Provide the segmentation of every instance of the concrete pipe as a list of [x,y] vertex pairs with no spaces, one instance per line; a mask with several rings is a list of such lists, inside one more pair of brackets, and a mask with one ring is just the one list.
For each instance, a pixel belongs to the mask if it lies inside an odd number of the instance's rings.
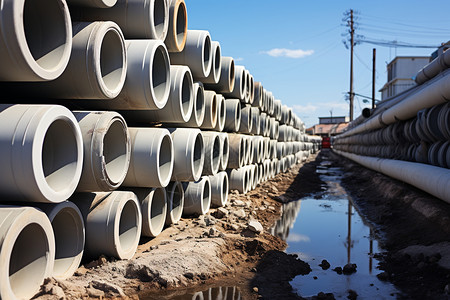
[[252,105],[254,101],[255,94],[254,85],[254,77],[250,74],[249,91],[250,95],[249,96],[249,104]]
[[255,145],[255,141],[252,135],[247,137],[248,142],[248,146],[247,153],[248,156],[247,160],[247,164],[251,164],[253,160],[254,151]]
[[172,127],[191,128],[197,128],[201,126],[204,120],[205,116],[206,109],[205,104],[205,100],[203,84],[200,82],[195,82],[193,86],[193,94],[194,98],[193,105],[193,110],[190,118],[188,122],[184,123],[185,122],[179,123],[174,123],[171,125]]
[[168,32],[169,20],[169,8],[166,0],[117,0],[116,4],[110,8],[106,9],[101,8],[95,9],[83,9],[81,18],[86,21],[113,21],[119,25],[127,39],[155,39],[164,40]]
[[229,180],[230,190],[236,190],[244,195],[247,191],[248,183],[249,178],[247,172],[247,168],[243,167],[242,168],[236,169],[229,169],[228,168],[227,173]]
[[227,133],[218,133],[220,139],[221,155],[219,170],[222,171],[226,170],[228,164],[229,156],[229,147],[230,149],[229,142],[229,138]]
[[25,207],[0,206],[0,241],[0,299],[31,299],[38,291],[45,278],[51,277],[54,265],[55,249],[55,240],[54,235],[50,221],[44,213],[35,208]]
[[258,181],[259,183],[263,183],[265,181],[264,176],[265,178],[264,171],[264,167],[262,163],[261,163],[257,165],[258,169],[258,173],[259,177]]
[[136,251],[141,234],[142,222],[142,217],[138,200],[135,194],[131,192],[114,191],[112,192],[82,193],[78,193],[73,196],[72,200],[79,208],[83,216],[86,229],[86,242],[85,251],[87,256],[91,258],[95,258],[101,255],[111,256],[120,259],[128,259],[132,258]]
[[226,114],[225,99],[221,94],[217,94],[217,118],[216,125],[214,129],[216,131],[221,132],[224,130],[226,118]]
[[269,159],[273,159],[277,158],[277,143],[279,143],[275,140],[270,140],[269,143],[269,153],[268,157]]
[[220,97],[215,93],[215,92],[206,90],[204,91],[205,99],[205,116],[202,124],[199,128],[206,129],[215,129],[216,125],[217,125],[218,113],[218,102]]
[[262,157],[264,150],[264,146],[263,137],[259,136],[255,136],[253,139],[253,145],[254,143],[253,152],[253,158],[251,162],[252,163],[254,164],[259,163],[262,161]]
[[241,167],[244,165],[245,155],[244,150],[245,152],[245,140],[242,135],[238,134],[228,134],[229,140],[229,158],[227,168],[231,168],[236,169]]
[[264,148],[263,160],[268,159],[270,156],[270,140],[271,142],[270,138],[266,137],[263,138],[264,147],[263,150]]
[[0,81],[44,81],[57,79],[63,72],[67,65],[71,54],[72,44],[72,28],[69,10],[64,0],[57,0],[29,1],[23,0],[3,0],[0,15],[2,34],[0,38]]
[[172,181],[197,181],[200,179],[205,161],[205,145],[203,141],[203,137],[201,132],[199,129],[189,128],[172,128],[168,130],[171,132],[174,151],[174,163],[172,177]]
[[129,132],[131,140],[131,155],[130,166],[122,186],[133,187],[166,187],[169,183],[172,176],[174,161],[174,152],[172,138],[169,131],[164,128],[129,128]]
[[181,218],[183,211],[184,203],[185,199],[184,190],[181,182],[176,181],[171,183],[166,187],[167,199],[167,213],[165,221],[165,225],[177,224]]
[[252,165],[252,179],[251,188],[252,190],[256,189],[256,188],[259,183],[259,167],[258,169],[257,165]]
[[287,142],[289,139],[289,126],[284,124],[279,126],[279,132],[278,141],[281,142]]
[[73,24],[73,35],[72,52],[67,66],[64,72],[56,79],[48,82],[34,83],[27,83],[23,85],[13,84],[10,91],[15,97],[22,96],[24,97],[60,99],[111,99],[117,97],[121,91],[125,82],[127,66],[127,55],[124,38],[118,25],[112,22],[96,22],[90,23],[82,22]]
[[127,73],[125,83],[121,92],[116,98],[106,101],[93,101],[89,100],[80,102],[80,106],[98,109],[119,110],[158,110],[163,108],[168,101],[170,84],[170,64],[167,50],[164,44],[158,40],[126,40],[126,47],[128,55],[127,62]]
[[111,191],[117,189],[123,182],[127,173],[130,162],[131,150],[130,136],[127,129],[127,125],[122,116],[115,112],[87,112],[75,111],[74,114],[80,126],[83,139],[84,149],[84,154],[83,169],[80,181],[77,188],[77,192]]
[[46,213],[52,225],[55,241],[55,260],[53,270],[51,276],[59,280],[63,280],[72,276],[79,266],[83,255],[85,242],[85,228],[82,215],[80,211],[76,205],[69,201],[56,204],[40,204],[36,206]]
[[171,64],[176,65],[186,65],[191,69],[193,76],[196,80],[202,81],[208,77],[211,71],[212,63],[212,44],[210,35],[208,31],[200,30],[187,30],[186,44],[184,48],[181,52],[170,52],[170,56]]
[[281,100],[274,100],[274,107],[275,113],[275,117],[277,121],[281,121],[282,115],[282,105]]
[[240,100],[240,101],[244,101],[245,99],[246,88],[247,84],[246,79],[247,79],[245,71],[246,71],[244,67],[242,66],[235,66],[235,76],[234,81],[235,83],[233,88],[231,92],[224,95],[228,98],[236,98]]
[[184,123],[188,122],[192,115],[194,98],[193,87],[193,82],[192,75],[188,67],[184,66],[170,66],[170,88],[168,101],[164,107],[160,110],[138,111],[131,111],[121,113],[128,119],[138,122]]
[[132,190],[136,195],[138,199],[141,206],[142,220],[142,230],[141,232],[142,236],[151,237],[155,237],[159,235],[162,231],[164,227],[167,213],[167,194],[165,188],[137,188]]
[[252,132],[253,120],[253,113],[251,105],[247,104],[241,107],[241,125],[239,131],[242,133],[250,133]]
[[276,154],[277,159],[281,159],[286,155],[285,150],[285,143],[283,142],[278,142],[277,145],[277,156]]
[[183,183],[183,186],[185,198],[183,210],[183,215],[188,216],[196,214],[197,215],[204,215],[209,211],[211,203],[211,187],[208,176],[203,176],[199,181],[195,182],[187,182]]
[[260,114],[260,135],[264,136],[268,136],[267,134],[268,130],[267,130],[269,125],[267,121],[267,114],[263,112],[263,113]]
[[36,202],[59,203],[69,198],[75,190],[81,175],[83,160],[83,143],[80,129],[76,119],[70,111],[64,107],[55,105],[4,105],[0,106],[0,127],[2,131],[2,138],[0,142],[0,164],[3,168],[0,179],[0,191],[3,200],[14,201],[31,201]]
[[253,107],[251,108],[252,114],[252,128],[251,133],[255,135],[260,135],[261,124],[260,119],[260,112],[259,108],[255,107]]
[[229,185],[229,181],[228,177],[227,172],[222,171],[213,176],[209,176],[209,180],[211,188],[211,206],[218,207],[222,207],[226,205],[228,200]]
[[220,166],[221,156],[222,151],[221,146],[220,138],[217,132],[210,131],[212,132],[202,131],[205,153],[204,165],[202,175],[213,175],[217,174]]
[[249,166],[245,166],[246,170],[247,181],[246,192],[244,193],[250,192],[252,189],[253,180],[254,176],[254,170],[252,165],[247,165]]
[[244,166],[248,164],[249,155],[248,150],[249,152],[249,143],[250,143],[247,135],[241,135],[244,142],[243,145],[244,145],[242,154],[243,156],[243,164]]
[[245,104],[250,104],[251,93],[250,89],[251,85],[251,76],[248,70],[246,69],[245,68],[246,83],[243,102],[247,103]]
[[254,101],[252,102],[252,106],[257,108],[261,109],[263,108],[263,104],[264,90],[262,86],[261,82],[255,82],[254,85]]
[[225,102],[225,107],[226,111],[225,118],[225,125],[224,127],[225,131],[232,132],[238,132],[240,128],[241,118],[241,107],[240,100],[238,99],[227,99],[223,102]]
[[186,43],[187,31],[187,14],[186,5],[184,0],[168,0],[169,4],[169,19],[168,32],[164,42],[168,48],[169,52],[181,52],[184,48]]
[[234,87],[235,81],[235,70],[234,59],[231,57],[221,57],[220,74],[219,80],[218,80],[217,84],[204,84],[207,89],[213,90],[219,93],[227,94],[232,92]]
[[270,130],[270,135],[269,133],[270,139],[272,139],[277,140],[279,136],[279,122],[274,119],[276,118],[270,118],[269,126]]
[[222,60],[220,43],[216,41],[212,41],[211,44],[211,52],[212,50],[211,59],[212,59],[211,66],[211,70],[209,76],[201,81],[205,84],[217,84],[219,81],[221,74],[221,58]]
[[72,6],[88,7],[97,8],[109,8],[114,6],[117,2],[117,0],[66,0],[67,3]]

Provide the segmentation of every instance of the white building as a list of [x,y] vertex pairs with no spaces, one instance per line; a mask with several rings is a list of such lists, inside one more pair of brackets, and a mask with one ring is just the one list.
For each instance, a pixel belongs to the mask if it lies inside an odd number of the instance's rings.
[[416,85],[414,79],[418,71],[430,62],[430,57],[426,56],[415,57],[411,56],[401,56],[393,59],[387,66],[387,70],[388,76],[387,83],[380,89],[382,100],[392,97]]

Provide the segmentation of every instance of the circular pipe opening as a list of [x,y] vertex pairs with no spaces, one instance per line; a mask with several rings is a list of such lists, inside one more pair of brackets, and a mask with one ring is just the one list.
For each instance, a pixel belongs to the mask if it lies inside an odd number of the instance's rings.
[[183,210],[183,200],[184,194],[183,189],[181,184],[177,183],[178,184],[175,184],[172,190],[172,210],[171,212],[174,223],[178,222],[178,221],[181,217]]
[[221,68],[221,50],[219,45],[217,43],[215,50],[214,65],[213,63],[214,69],[214,76],[213,76],[215,80],[219,80]]
[[133,249],[136,245],[136,240],[139,231],[138,226],[138,214],[139,212],[135,202],[130,200],[125,203],[120,216],[119,227],[119,237],[120,247],[123,251],[127,252]]
[[152,201],[150,209],[150,225],[153,230],[158,232],[163,229],[162,228],[164,224],[166,216],[166,199],[164,190],[162,188],[159,188],[155,189],[153,194]]
[[151,73],[152,71],[152,82],[151,82],[156,102],[162,102],[166,97],[169,87],[170,79],[168,58],[165,50],[163,46],[158,46],[155,51]]
[[172,149],[172,141],[169,135],[165,135],[161,141],[161,145],[159,151],[159,157],[158,161],[159,173],[160,179],[162,183],[167,184],[170,180],[172,173],[173,164]]
[[221,150],[221,146],[220,139],[218,135],[216,135],[213,142],[212,161],[212,166],[211,166],[214,173],[218,170],[220,163],[221,158],[220,154]]
[[49,0],[24,0],[23,19],[23,25],[27,46],[33,58],[39,66],[47,70],[55,69],[64,57],[64,52],[68,38],[66,30],[66,18],[62,6],[59,1]]
[[202,171],[203,166],[202,157],[203,147],[204,149],[203,139],[200,133],[198,133],[195,139],[193,153],[193,174],[195,175],[201,173]]
[[154,0],[153,3],[153,16],[154,24],[153,24],[157,38],[161,39],[164,35],[165,23],[166,18],[167,20],[166,11],[166,5],[165,0]]
[[129,163],[128,135],[123,123],[118,120],[114,120],[108,129],[108,130],[103,139],[103,153],[105,164],[105,169],[107,177],[115,184],[119,183],[125,176],[128,169]]
[[57,120],[52,123],[46,132],[42,148],[42,166],[45,179],[49,187],[56,192],[66,189],[70,184],[76,174],[78,158],[77,145],[76,137],[70,124],[62,120]]
[[231,91],[234,86],[235,82],[235,67],[234,60],[231,60],[230,64],[229,79],[230,87],[230,89]]
[[187,14],[186,7],[184,2],[179,2],[179,4],[176,9],[175,7],[176,13],[176,22],[175,26],[176,30],[175,34],[176,38],[176,42],[178,46],[178,48],[182,46],[186,36],[187,28]]
[[228,161],[229,153],[229,142],[228,138],[224,138],[223,140],[222,151],[222,157],[224,161]]
[[239,148],[239,166],[242,166],[244,164],[245,158],[245,148],[246,148],[245,144],[245,140],[242,138],[240,139]]
[[203,47],[203,54],[202,52],[203,60],[203,69],[204,75],[208,76],[208,70],[211,70],[211,40],[209,35],[206,35]]
[[189,72],[185,72],[183,76],[182,82],[181,95],[181,107],[183,115],[187,115],[188,114],[192,99],[191,98],[191,97],[193,93],[192,89],[193,87],[191,83],[190,76]]
[[204,215],[208,210],[209,210],[211,198],[210,200],[210,185],[209,180],[205,180],[203,188],[203,190],[202,197],[203,195],[202,202],[202,211]]
[[212,99],[211,102],[211,124],[216,124],[217,122],[217,96],[218,95],[214,94]]
[[74,263],[76,258],[82,253],[84,244],[79,241],[84,239],[83,229],[83,225],[79,215],[71,208],[65,208],[58,212],[58,214],[53,218],[52,225],[55,237],[56,250],[54,267],[53,270],[53,276],[60,276],[67,272],[71,268]]
[[220,101],[219,112],[219,123],[224,124],[226,116],[226,113],[225,100],[221,100],[223,101]]
[[31,223],[23,228],[14,243],[9,259],[9,281],[13,294],[18,299],[23,299],[30,298],[44,279],[47,263],[49,259],[54,259],[47,256],[50,250],[47,236],[43,228],[38,223]]
[[124,58],[124,54],[123,41],[121,37],[115,29],[111,29],[106,32],[102,41],[100,53],[100,65],[101,77],[103,82],[107,89],[112,91],[116,90],[123,85]]
[[228,184],[229,184],[227,176],[223,176],[222,179],[223,180],[222,185],[222,205],[225,205],[226,201],[227,203],[228,191],[229,189]]
[[236,131],[238,131],[241,123],[241,107],[239,102],[237,102],[235,113],[235,127]]
[[203,123],[199,121],[202,121],[204,118],[205,111],[204,106],[205,105],[204,90],[199,86],[198,86],[196,94],[195,105],[195,114],[197,122],[198,123]]

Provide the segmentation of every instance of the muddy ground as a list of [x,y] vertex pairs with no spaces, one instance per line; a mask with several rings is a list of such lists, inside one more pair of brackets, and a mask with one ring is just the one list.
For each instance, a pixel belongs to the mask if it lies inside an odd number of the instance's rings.
[[[239,286],[242,299],[303,299],[292,291],[289,281],[296,276],[310,272],[310,266],[296,257],[282,252],[286,247],[285,242],[267,232],[281,215],[281,204],[324,191],[324,184],[315,170],[323,159],[331,160],[333,165],[344,169],[345,173],[342,183],[352,198],[355,206],[372,225],[382,246],[388,251],[382,254],[380,268],[386,271],[380,275],[380,279],[392,281],[404,295],[404,299],[447,299],[446,286],[450,281],[450,272],[445,267],[450,268],[450,210],[447,204],[407,185],[361,167],[328,151],[322,151],[318,156],[313,156],[306,162],[293,168],[290,172],[280,175],[245,195],[231,193],[228,204],[223,208],[213,209],[205,216],[182,219],[178,224],[165,229],[156,239],[142,239],[135,257],[127,261],[118,261],[104,256],[95,261],[85,261],[72,278],[62,281],[49,279],[36,298],[41,299],[119,298],[146,299],[171,299],[190,291],[199,291],[218,286]],[[253,225],[256,220],[264,227],[260,233]]]

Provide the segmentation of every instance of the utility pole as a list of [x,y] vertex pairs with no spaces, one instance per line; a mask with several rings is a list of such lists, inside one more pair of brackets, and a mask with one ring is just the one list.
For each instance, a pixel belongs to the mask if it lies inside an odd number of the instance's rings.
[[351,42],[350,47],[351,51],[350,58],[350,90],[349,94],[350,106],[350,112],[349,110],[350,117],[350,121],[353,121],[354,98],[353,89],[353,57],[354,37],[354,24],[353,15],[353,11],[351,8],[350,13],[350,28]]
[[377,49],[373,48],[373,62],[372,79],[372,109],[376,108],[375,107],[375,83],[376,65],[376,50]]

